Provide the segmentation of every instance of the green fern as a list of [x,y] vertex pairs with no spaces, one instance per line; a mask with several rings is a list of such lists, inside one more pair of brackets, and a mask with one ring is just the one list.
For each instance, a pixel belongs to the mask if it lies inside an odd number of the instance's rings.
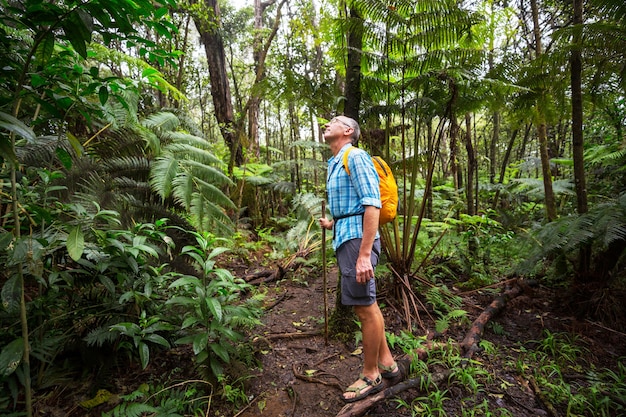
[[592,247],[596,254],[601,253],[609,248],[612,244],[626,241],[626,192],[614,200],[598,205],[583,215],[563,217],[554,222],[542,226],[534,236],[534,240],[538,243],[531,252],[526,261],[519,266],[519,273],[529,273],[543,259],[549,258],[554,259],[565,256],[576,260],[578,254],[578,250],[584,246]]
[[[518,189],[528,195],[534,198],[543,200],[545,197],[545,190],[543,180],[535,178],[521,178],[512,180],[513,187]],[[554,195],[574,195],[574,185],[572,179],[561,179],[552,181]]]
[[103,417],[140,417],[147,414],[151,415],[155,415],[159,410],[155,407],[146,404],[140,403],[122,403],[115,407],[112,411],[107,413],[102,413]]
[[444,285],[438,287],[436,286],[430,288],[426,291],[425,295],[427,302],[433,306],[433,309],[443,315],[445,315],[460,308],[462,304],[462,298],[454,294]]
[[109,330],[110,325],[106,325],[95,328],[90,331],[84,339],[85,342],[90,346],[102,347],[106,344],[113,344],[119,336],[118,332],[113,332]]

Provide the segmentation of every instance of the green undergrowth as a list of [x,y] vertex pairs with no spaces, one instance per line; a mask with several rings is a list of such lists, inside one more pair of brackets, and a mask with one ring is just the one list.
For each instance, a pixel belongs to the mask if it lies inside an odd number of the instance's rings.
[[[524,409],[525,414],[530,415],[540,409],[553,408],[560,415],[570,417],[607,417],[626,413],[626,358],[618,358],[610,368],[597,366],[590,360],[590,356],[577,336],[564,333],[555,333],[545,330],[541,339],[521,342],[511,347],[502,347],[485,340],[480,343],[481,354],[471,359],[462,357],[453,341],[442,342],[431,347],[427,358],[423,361],[415,358],[414,351],[426,344],[425,338],[418,338],[407,332],[396,335],[387,334],[391,346],[401,348],[412,360],[410,378],[423,378],[419,396],[412,398],[404,396],[394,399],[398,407],[407,410],[413,416],[516,416],[516,409]],[[534,398],[514,408],[510,405],[523,402],[515,398]],[[447,375],[446,379],[435,384],[434,379],[441,374]]]

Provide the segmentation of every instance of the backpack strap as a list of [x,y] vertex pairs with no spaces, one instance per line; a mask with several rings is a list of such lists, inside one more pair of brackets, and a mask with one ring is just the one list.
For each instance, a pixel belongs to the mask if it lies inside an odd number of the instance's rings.
[[354,146],[352,146],[350,147],[344,151],[343,158],[343,165],[345,170],[348,175],[350,175],[348,160],[349,153],[354,149]]
[[[348,159],[349,153],[356,147],[352,146],[351,146],[344,151],[343,157],[342,159],[344,168],[349,177],[350,176],[350,172],[348,163]],[[349,214],[338,216],[333,216],[333,219],[336,220],[357,216],[364,216],[364,212],[362,213],[353,214]]]

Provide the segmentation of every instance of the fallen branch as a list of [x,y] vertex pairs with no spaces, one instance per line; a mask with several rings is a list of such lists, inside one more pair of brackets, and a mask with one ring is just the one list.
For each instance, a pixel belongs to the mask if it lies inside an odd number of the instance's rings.
[[264,283],[268,283],[282,279],[286,275],[286,270],[280,265],[273,271],[267,270],[249,274],[244,277],[244,281],[251,285],[259,285]]
[[320,331],[312,331],[310,332],[297,332],[285,333],[271,334],[263,335],[266,339],[271,340],[282,339],[303,338],[321,335]]
[[256,279],[261,278],[265,278],[275,273],[275,271],[269,270],[262,270],[264,271],[259,271],[252,273],[247,274],[242,278],[248,283]]
[[508,289],[502,294],[494,299],[491,303],[479,316],[473,323],[469,331],[460,345],[461,351],[464,357],[471,358],[475,352],[479,350],[478,344],[484,331],[485,326],[491,319],[499,314],[503,309],[508,301],[516,297],[522,293],[522,288],[518,283],[513,287]]

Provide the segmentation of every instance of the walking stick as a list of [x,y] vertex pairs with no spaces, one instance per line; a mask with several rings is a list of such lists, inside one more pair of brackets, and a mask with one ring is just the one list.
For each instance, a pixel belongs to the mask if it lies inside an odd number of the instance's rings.
[[[323,294],[324,306],[324,322],[325,326],[324,330],[325,340],[325,344],[328,345],[328,319],[327,296],[327,284],[326,261],[326,228],[322,226],[322,264],[323,286],[324,296]],[[322,218],[326,218],[326,204],[324,200],[322,202]]]

